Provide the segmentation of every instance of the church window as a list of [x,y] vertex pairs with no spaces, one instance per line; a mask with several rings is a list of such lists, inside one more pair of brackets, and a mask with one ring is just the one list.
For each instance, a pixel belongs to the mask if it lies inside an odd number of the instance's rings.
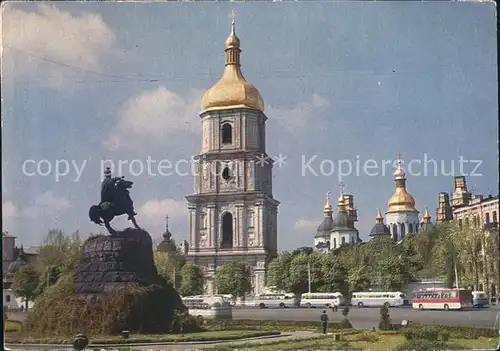
[[6,295],[6,302],[10,302],[11,300],[11,296],[10,295]]
[[409,233],[413,233],[413,224],[411,223],[409,223]]
[[254,228],[254,215],[253,211],[249,211],[248,216],[248,226],[252,228],[253,226]]
[[486,213],[485,216],[485,221],[487,225],[490,221],[490,218],[489,213]]
[[345,237],[342,237],[341,242],[341,243],[343,246],[346,242]]
[[223,215],[222,220],[222,248],[232,248],[233,246],[233,218],[232,214],[228,212]]
[[205,213],[201,213],[200,216],[200,226],[203,230],[204,229],[208,226],[206,224],[207,218]]
[[227,123],[224,123],[222,126],[221,137],[222,135],[222,144],[232,144],[232,128],[231,124]]
[[493,223],[497,223],[497,213],[498,212],[494,211],[493,212],[492,218],[493,216],[492,220],[493,218]]
[[405,237],[406,231],[405,225],[406,224],[402,223],[400,225],[400,237],[401,239]]
[[228,181],[231,177],[231,173],[228,167],[225,167],[222,173],[222,178],[226,181]]
[[334,249],[337,248],[337,242],[335,237],[333,240],[333,247]]
[[393,240],[397,240],[398,238],[398,229],[396,224],[393,224],[392,227],[392,234]]

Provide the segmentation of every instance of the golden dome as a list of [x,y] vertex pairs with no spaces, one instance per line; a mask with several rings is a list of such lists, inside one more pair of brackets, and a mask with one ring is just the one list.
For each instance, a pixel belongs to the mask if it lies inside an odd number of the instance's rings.
[[233,19],[232,26],[232,30],[225,43],[226,60],[225,69],[221,78],[217,83],[206,91],[203,97],[201,107],[203,112],[213,110],[217,110],[239,108],[244,108],[258,110],[264,112],[264,102],[257,88],[246,80],[241,72],[240,61],[240,41],[235,32],[235,25]]
[[406,181],[405,177],[405,173],[400,164],[400,162],[398,159],[398,166],[394,174],[394,179],[396,183],[396,190],[394,194],[389,198],[388,203],[388,208],[387,213],[402,212],[418,212],[415,208],[415,200],[413,196],[407,192],[405,183]]
[[401,188],[397,187],[395,192],[388,201],[388,213],[395,212],[412,212],[417,211],[415,208],[415,200],[412,195],[407,192],[406,188]]

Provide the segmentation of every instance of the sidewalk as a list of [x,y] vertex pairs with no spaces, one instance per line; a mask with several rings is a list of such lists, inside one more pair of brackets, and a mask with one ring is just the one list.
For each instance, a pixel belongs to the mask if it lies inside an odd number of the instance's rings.
[[[132,351],[146,350],[150,351],[171,350],[191,350],[210,349],[216,346],[233,346],[264,343],[270,341],[283,341],[292,340],[296,338],[307,338],[322,335],[318,333],[305,331],[296,331],[298,332],[282,333],[281,335],[257,337],[237,340],[200,342],[188,342],[164,343],[117,345],[93,345],[87,350],[96,350],[105,349],[105,350],[128,347]],[[62,350],[72,350],[71,345],[45,345],[7,344],[6,347],[13,351],[30,350],[53,350],[57,349]]]

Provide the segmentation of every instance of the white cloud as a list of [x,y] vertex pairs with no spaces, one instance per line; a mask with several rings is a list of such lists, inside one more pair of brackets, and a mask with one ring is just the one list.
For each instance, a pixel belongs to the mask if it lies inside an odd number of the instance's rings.
[[12,78],[25,74],[40,78],[40,82],[59,89],[67,82],[64,78],[75,78],[83,72],[67,66],[72,66],[87,70],[99,70],[102,57],[114,53],[115,36],[111,29],[105,24],[100,15],[88,13],[84,13],[79,16],[73,16],[68,12],[62,11],[53,5],[42,4],[37,6],[37,12],[29,12],[18,9],[13,6],[3,6],[2,22],[3,64],[2,70],[3,75]]
[[67,198],[54,195],[52,191],[47,191],[35,199],[34,205],[28,207],[22,210],[22,215],[29,218],[40,217],[46,215],[53,215],[70,208],[71,206]]
[[148,144],[152,141],[161,141],[163,145],[174,136],[187,135],[198,135],[201,130],[201,124],[198,116],[203,92],[198,90],[192,90],[186,97],[182,97],[162,86],[155,89],[146,91],[129,99],[124,105],[120,112],[118,122],[115,129],[104,143],[109,150],[114,151],[123,146],[134,148],[139,144],[144,143]]
[[182,200],[166,199],[153,199],[148,201],[143,205],[139,209],[137,212],[142,216],[144,216],[147,220],[155,222],[161,221],[167,215],[174,220],[185,219],[187,216],[187,211],[186,202]]
[[306,233],[306,234],[314,232],[317,226],[319,225],[320,221],[316,219],[317,220],[313,220],[299,219],[294,225],[294,229],[301,232]]
[[19,215],[19,211],[16,205],[15,205],[10,201],[4,201],[2,205],[2,214],[4,218],[9,218],[18,217]]
[[330,106],[330,102],[325,98],[317,94],[313,94],[310,99],[310,100],[303,102],[291,107],[284,107],[276,108],[272,106],[268,106],[266,114],[270,119],[275,120],[283,127],[293,134],[303,131],[306,126],[313,120],[318,119],[318,114],[326,110]]

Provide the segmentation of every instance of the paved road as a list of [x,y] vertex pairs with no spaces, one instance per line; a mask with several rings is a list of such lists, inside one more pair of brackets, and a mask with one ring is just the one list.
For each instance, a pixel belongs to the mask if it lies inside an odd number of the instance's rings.
[[[477,309],[463,311],[420,311],[409,308],[390,308],[389,313],[393,323],[399,323],[403,320],[407,320],[419,323],[451,325],[458,325],[482,327],[493,327],[496,319],[497,313],[500,313],[500,308],[494,307],[489,308]],[[265,320],[273,320],[318,321],[321,313],[323,309],[257,309],[233,309],[233,319],[240,319]],[[353,307],[350,311],[348,318],[355,328],[371,329],[374,326],[378,326],[380,318],[380,312],[378,308],[359,308]],[[330,321],[341,321],[343,317],[340,311],[336,312],[328,311]]]
[[[403,320],[407,320],[420,323],[433,324],[454,325],[458,325],[482,327],[493,327],[496,319],[497,313],[500,313],[500,306],[494,306],[489,308],[477,309],[465,311],[420,311],[409,308],[392,308],[389,310],[390,316],[394,323],[399,323]],[[234,308],[233,313],[233,319],[272,320],[318,321],[322,309],[276,309]],[[378,308],[361,308],[352,307],[348,317],[355,328],[370,329],[374,326],[378,325],[380,317]],[[340,312],[333,312],[328,310],[329,317],[332,322],[337,321],[341,321],[343,317]],[[9,313],[9,319],[23,321],[26,315],[25,313],[16,312],[14,313]]]

